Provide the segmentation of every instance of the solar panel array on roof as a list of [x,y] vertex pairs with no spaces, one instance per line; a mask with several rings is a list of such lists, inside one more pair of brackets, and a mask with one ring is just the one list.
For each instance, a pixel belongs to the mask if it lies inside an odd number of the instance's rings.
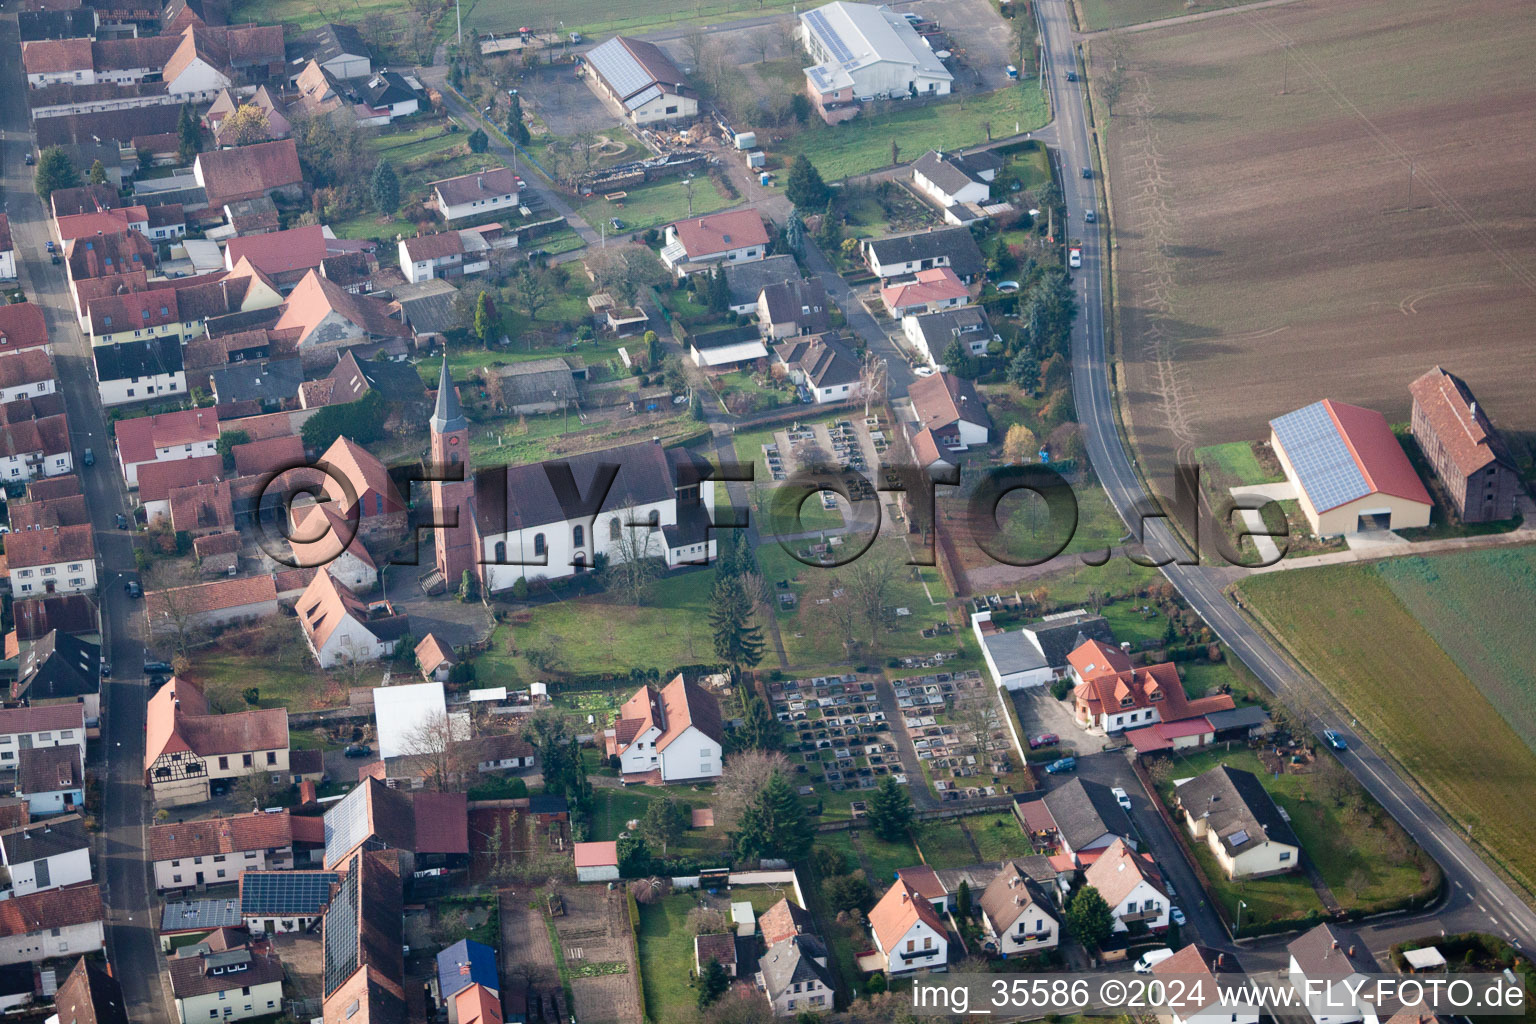
[[242,916],[274,915],[279,916],[302,915],[307,916],[320,914],[329,901],[332,887],[341,879],[337,872],[278,871],[247,871],[241,876],[240,891]]
[[363,783],[324,814],[325,865],[334,867],[338,860],[363,841],[367,837],[369,828],[366,801],[367,785]]
[[358,904],[359,875],[361,868],[360,857],[354,857],[338,892],[324,915],[323,936],[323,988],[326,999],[356,971],[359,963]]
[[587,61],[608,84],[613,91],[621,97],[628,96],[644,88],[652,82],[652,77],[624,46],[620,38],[615,37],[592,49],[587,55]]
[[822,10],[813,10],[805,14],[806,20],[831,53],[834,60],[841,62],[852,60],[854,56],[839,34],[834,30]]
[[662,95],[664,90],[658,85],[653,84],[625,101],[625,106],[632,110],[637,109],[649,101]]
[[1333,419],[1321,401],[1272,420],[1271,425],[1313,507],[1319,512],[1335,508],[1371,493],[1371,489]]
[[1245,844],[1250,838],[1248,832],[1244,829],[1240,829],[1229,837],[1230,846],[1236,847]]

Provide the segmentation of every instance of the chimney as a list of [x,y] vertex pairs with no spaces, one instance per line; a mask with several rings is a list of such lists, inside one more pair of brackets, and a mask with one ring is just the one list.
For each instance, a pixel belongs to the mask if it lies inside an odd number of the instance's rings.
[[1478,404],[1474,399],[1470,404],[1469,409],[1471,417],[1475,420],[1478,413]]
[[1348,949],[1348,954],[1352,959],[1355,955],[1356,951],[1356,947],[1352,944]]
[[1129,655],[1130,651],[1130,643],[1125,641],[1121,641],[1120,647],[1123,653]]
[[1331,943],[1331,949],[1335,950],[1339,950],[1339,942],[1335,938]]

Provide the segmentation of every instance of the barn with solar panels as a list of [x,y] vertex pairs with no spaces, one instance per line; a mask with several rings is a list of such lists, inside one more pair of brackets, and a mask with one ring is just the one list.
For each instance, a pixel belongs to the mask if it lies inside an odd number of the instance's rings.
[[654,44],[622,36],[616,36],[594,48],[585,55],[587,80],[594,90],[626,119],[637,126],[691,120],[699,113],[697,96],[673,61]]
[[1375,411],[1326,399],[1272,420],[1270,442],[1315,536],[1327,537],[1428,526],[1433,502],[1383,415]]
[[244,871],[239,880],[240,913],[246,927],[253,933],[273,934],[307,930],[321,918],[341,877],[337,871]]
[[800,14],[798,36],[817,65],[805,69],[807,92],[824,120],[835,123],[857,114],[859,102],[892,97],[948,95],[953,89],[953,76],[908,18],[885,7],[839,1]]

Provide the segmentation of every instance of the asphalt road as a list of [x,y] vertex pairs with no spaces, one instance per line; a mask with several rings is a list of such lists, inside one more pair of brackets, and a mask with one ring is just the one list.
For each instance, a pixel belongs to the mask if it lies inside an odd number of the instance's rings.
[[[1125,523],[1132,523],[1144,492],[1116,426],[1108,379],[1103,320],[1104,299],[1102,239],[1095,226],[1084,223],[1083,212],[1097,207],[1095,182],[1081,177],[1080,170],[1093,165],[1082,83],[1067,83],[1066,72],[1075,66],[1066,0],[1042,0],[1036,7],[1047,51],[1046,71],[1055,101],[1056,122],[1071,236],[1083,238],[1083,268],[1074,276],[1081,308],[1073,339],[1073,385],[1077,411],[1085,429],[1088,454],[1103,486]],[[1446,875],[1447,897],[1430,913],[1389,919],[1362,929],[1371,949],[1443,928],[1450,932],[1476,930],[1499,934],[1523,949],[1536,948],[1536,915],[1465,842],[1459,830],[1448,823],[1367,743],[1338,721],[1313,721],[1313,731],[1336,727],[1351,737],[1349,748],[1339,760],[1440,865]],[[1211,572],[1196,565],[1170,563],[1161,569],[1177,590],[1269,689],[1294,706],[1301,696],[1321,693],[1320,684],[1296,671],[1226,599]],[[1158,559],[1184,556],[1184,550],[1164,520],[1148,519],[1143,540],[1148,554]]]
[[[88,345],[73,317],[64,267],[52,265],[43,255],[50,230],[44,207],[31,186],[32,170],[24,165],[24,153],[32,146],[15,16],[8,14],[0,19],[0,68],[0,127],[3,131],[0,180],[16,250],[20,283],[31,300],[43,306],[70,428],[75,459],[94,525],[102,587],[99,595],[107,645],[103,656],[116,670],[103,687],[102,737],[89,751],[89,772],[102,780],[101,833],[94,873],[109,904],[108,951],[135,1021],[171,1021],[160,982],[160,962],[151,915],[148,866],[143,857],[144,828],[152,813],[141,782],[147,689],[140,671],[146,652],[142,605],[126,596],[120,575],[135,570],[131,536],[114,527],[114,515],[128,511],[126,494],[112,456],[108,427],[97,397]],[[97,464],[87,468],[81,464],[81,452],[93,447]]]

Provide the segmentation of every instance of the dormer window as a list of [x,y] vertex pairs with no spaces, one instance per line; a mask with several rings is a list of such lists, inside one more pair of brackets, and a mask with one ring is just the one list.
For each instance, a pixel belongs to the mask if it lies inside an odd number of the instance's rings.
[[1134,702],[1133,698],[1128,695],[1121,699],[1120,703],[1121,707],[1129,707],[1133,706]]
[[1163,692],[1159,689],[1153,689],[1148,695],[1150,700],[1155,702],[1163,700],[1164,696]]

